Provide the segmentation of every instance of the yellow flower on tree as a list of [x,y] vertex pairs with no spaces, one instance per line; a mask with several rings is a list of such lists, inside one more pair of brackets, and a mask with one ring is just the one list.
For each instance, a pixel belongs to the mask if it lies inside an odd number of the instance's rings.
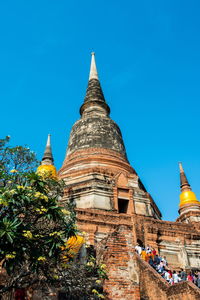
[[29,239],[32,239],[33,237],[32,233],[30,232],[32,231],[29,231],[23,230],[23,236]]
[[13,189],[9,191],[10,195],[14,195],[16,192],[17,191]]
[[39,256],[37,260],[40,261],[46,261],[46,258],[44,256],[40,256],[40,258]]
[[94,263],[92,262],[87,262],[87,264],[85,265],[92,267],[94,267]]
[[101,280],[97,280],[95,281],[97,284],[101,284]]
[[14,254],[8,254],[4,257],[7,259],[12,259],[16,257],[14,256],[16,256],[14,252],[12,253]]
[[24,189],[24,186],[22,186],[18,185],[17,188],[20,189]]
[[42,208],[37,208],[34,210],[40,214],[42,214],[48,211],[48,209],[47,209],[42,206],[40,207]]
[[45,195],[39,192],[36,192],[34,195],[34,197],[38,199],[42,199],[46,201],[48,201],[48,197]]
[[101,264],[100,267],[101,269],[105,269],[106,267],[106,265],[105,264]]
[[9,172],[11,173],[15,173],[19,172],[15,169],[14,169]]
[[63,214],[68,215],[70,215],[70,211],[66,210],[67,209],[62,209]]
[[60,236],[64,233],[62,231],[58,232],[56,231],[51,233],[50,232],[49,236]]
[[7,206],[8,204],[6,201],[1,198],[0,199],[0,205]]

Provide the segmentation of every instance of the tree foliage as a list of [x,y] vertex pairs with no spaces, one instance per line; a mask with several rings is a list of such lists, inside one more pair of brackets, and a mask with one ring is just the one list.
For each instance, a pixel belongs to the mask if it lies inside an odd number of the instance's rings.
[[60,201],[63,195],[63,182],[51,177],[47,174],[42,176],[30,171],[36,162],[34,154],[27,148],[20,147],[8,148],[5,146],[8,139],[0,140],[0,182],[2,182],[0,189],[0,262],[6,271],[5,280],[4,284],[0,288],[0,294],[5,294],[13,289],[30,288],[38,289],[44,293],[48,293],[50,287],[62,291],[67,295],[74,295],[70,299],[81,299],[80,296],[84,299],[93,299],[104,298],[102,291],[102,281],[106,276],[105,266],[97,263],[93,256],[89,252],[82,260],[78,259],[73,255],[68,243],[70,237],[80,235],[76,227],[76,217],[73,204],[69,203],[63,207]]
[[10,170],[11,172],[16,172],[15,180],[18,180],[18,182],[24,178],[19,176],[21,174],[34,171],[36,167],[37,167],[39,163],[34,152],[29,149],[28,147],[18,146],[13,147],[9,146],[7,146],[7,144],[10,140],[9,136],[5,137],[7,138],[1,139],[0,140],[0,185],[4,185],[5,186],[11,176]]
[[[18,287],[30,285],[30,282],[36,282],[42,278],[48,281],[51,280],[54,274],[53,269],[58,267],[62,262],[62,248],[68,238],[76,233],[75,222],[75,215],[73,210],[67,210],[61,207],[58,203],[59,197],[62,191],[58,192],[58,185],[60,184],[52,179],[44,179],[34,173],[25,175],[23,179],[24,185],[17,185],[14,180],[10,180],[9,184],[0,189],[0,259],[9,276],[8,286]],[[55,183],[57,186],[56,193],[54,190]],[[13,177],[17,176],[14,173]]]

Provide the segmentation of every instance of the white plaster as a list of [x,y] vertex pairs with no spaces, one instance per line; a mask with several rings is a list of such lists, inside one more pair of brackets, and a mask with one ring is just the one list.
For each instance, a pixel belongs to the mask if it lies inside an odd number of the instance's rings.
[[46,146],[48,147],[49,146],[50,148],[51,144],[51,136],[52,135],[48,134],[47,142]]
[[129,187],[138,188],[138,184],[137,180],[129,179],[128,181],[128,185]]
[[91,167],[102,166],[107,167],[107,165],[102,163],[96,162],[92,162],[90,163],[80,164],[72,167],[72,168],[67,169],[67,171],[63,172],[62,175],[65,174],[66,174],[71,171],[74,170],[80,170]]
[[98,75],[95,61],[95,53],[93,52],[90,54],[92,55],[91,60],[91,65],[90,69],[89,80],[92,79],[98,79]]
[[93,192],[93,193],[82,195],[79,196],[81,197],[76,199],[76,204],[77,208],[94,208],[98,209],[111,210],[110,199],[110,197],[105,195],[98,195],[97,193]]
[[200,257],[197,256],[193,254],[194,255],[190,255],[188,256],[189,262],[189,264],[191,267],[198,268],[200,267]]
[[167,262],[168,260],[169,266],[170,264],[174,265],[178,265],[176,266],[180,265],[179,254],[180,253],[176,252],[169,251],[166,249],[164,249],[166,250],[160,249],[160,255],[163,256],[161,257],[166,256]]
[[136,214],[147,215],[146,210],[146,204],[144,203],[135,202],[135,206]]
[[107,233],[99,232],[98,232],[95,234],[96,242],[99,242],[106,237],[107,237]]

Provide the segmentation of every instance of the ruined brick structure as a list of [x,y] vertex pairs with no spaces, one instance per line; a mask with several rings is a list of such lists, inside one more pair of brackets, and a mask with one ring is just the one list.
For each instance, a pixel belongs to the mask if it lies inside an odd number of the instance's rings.
[[[166,256],[170,266],[177,268],[200,268],[200,204],[190,187],[182,167],[180,164],[181,182],[181,190],[180,215],[176,222],[161,221],[161,214],[156,204],[141,182],[136,172],[129,163],[120,130],[116,123],[109,117],[110,109],[105,100],[97,74],[94,53],[92,57],[89,81],[85,99],[80,109],[81,118],[76,122],[72,128],[65,159],[62,167],[59,172],[59,177],[63,179],[66,185],[63,203],[70,200],[76,201],[77,219],[79,228],[87,233],[88,242],[95,247],[102,243],[104,251],[104,260],[108,267],[109,280],[105,284],[105,288],[108,293],[108,299],[200,299],[200,291],[192,284],[182,283],[170,288],[154,270],[134,254],[134,247],[137,242],[154,247],[162,255]],[[156,296],[155,289],[159,291]]]

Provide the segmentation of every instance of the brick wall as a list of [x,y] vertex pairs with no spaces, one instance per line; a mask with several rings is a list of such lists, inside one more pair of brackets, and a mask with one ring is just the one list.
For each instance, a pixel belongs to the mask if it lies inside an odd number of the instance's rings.
[[107,299],[110,300],[185,300],[200,300],[200,290],[193,284],[189,282],[183,282],[170,286],[149,264],[144,261],[135,253],[134,248],[132,227],[124,225],[117,226],[115,231],[108,235],[108,237],[103,240],[100,252],[103,253],[103,260],[107,267],[109,280],[105,280],[104,288],[107,293]]
[[122,225],[117,227],[116,231],[110,234],[108,238],[106,238],[106,243],[104,253],[104,261],[107,266],[109,280],[106,280],[104,288],[108,295],[107,299],[140,300],[139,281],[139,273],[136,261],[135,259],[134,261],[133,240],[132,230],[131,227]]

